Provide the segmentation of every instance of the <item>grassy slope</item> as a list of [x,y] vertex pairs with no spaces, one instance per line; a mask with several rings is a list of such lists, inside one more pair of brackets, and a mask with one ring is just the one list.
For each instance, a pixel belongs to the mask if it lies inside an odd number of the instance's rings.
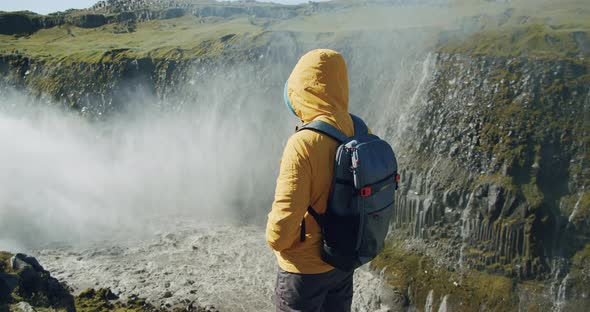
[[590,25],[584,25],[580,24],[570,25],[551,26],[546,24],[536,23],[534,24],[511,26],[504,26],[497,30],[485,30],[475,34],[465,41],[456,41],[449,44],[442,48],[442,51],[450,53],[467,53],[475,55],[492,55],[506,57],[513,57],[517,56],[533,58],[550,59],[567,59],[588,57],[590,54],[590,50],[582,49],[578,44],[573,33],[584,33],[587,38],[590,38]]
[[[585,0],[568,0],[557,3],[545,0],[516,0],[510,4],[485,1],[458,1],[454,7],[398,6],[371,4],[354,7],[344,6],[340,9],[308,16],[303,15],[283,21],[275,21],[245,17],[229,19],[213,18],[203,19],[192,16],[166,20],[156,20],[137,24],[135,33],[120,33],[122,25],[112,24],[92,29],[85,29],[67,25],[41,30],[27,37],[0,35],[0,54],[19,52],[36,57],[45,57],[53,59],[67,57],[74,60],[99,61],[106,51],[124,49],[123,55],[131,58],[150,56],[155,57],[186,58],[197,57],[203,54],[217,54],[225,45],[219,43],[221,37],[230,34],[237,34],[230,40],[241,40],[253,43],[259,34],[265,31],[292,31],[304,33],[319,33],[323,32],[342,33],[358,31],[385,31],[418,28],[432,28],[443,31],[451,31],[461,27],[465,33],[481,30],[467,40],[457,40],[446,45],[443,50],[449,52],[464,52],[505,56],[573,57],[590,52],[581,51],[572,33],[577,32],[590,34],[590,2]],[[476,23],[467,23],[474,16],[479,16]]]
[[390,30],[436,27],[445,28],[449,28],[456,20],[458,16],[467,16],[464,14],[477,13],[474,11],[467,11],[426,6],[393,6],[369,5],[364,7],[347,8],[315,15],[307,16],[302,16],[283,21],[273,26],[273,30],[296,31],[329,32],[369,30],[369,31]]
[[67,25],[41,30],[27,37],[0,35],[0,54],[19,52],[32,56],[52,58],[73,57],[77,59],[97,60],[106,51],[117,49],[130,49],[124,53],[131,57],[147,56],[155,52],[158,57],[170,51],[179,49],[187,51],[186,57],[198,56],[205,41],[218,40],[226,34],[237,34],[237,38],[251,40],[264,31],[292,31],[304,33],[316,33],[327,32],[344,33],[354,31],[382,31],[431,27],[438,29],[449,29],[462,17],[479,14],[482,9],[497,15],[505,8],[505,4],[487,4],[483,7],[440,8],[419,6],[395,6],[374,4],[352,8],[348,4],[337,10],[306,16],[302,16],[282,21],[274,21],[263,19],[253,20],[247,17],[230,19],[212,18],[206,19],[190,16],[166,20],[156,20],[137,24],[136,31],[131,33],[118,33],[123,25],[111,24],[92,29],[85,29]]
[[126,54],[131,57],[141,57],[155,54],[154,56],[164,56],[173,49],[187,51],[187,55],[197,55],[202,51],[198,50],[204,42],[219,40],[224,36],[230,34],[238,35],[233,38],[253,36],[262,32],[262,28],[251,24],[247,18],[243,18],[226,21],[211,19],[205,21],[193,16],[186,16],[181,18],[166,20],[156,20],[137,24],[136,32],[128,33],[114,33],[119,25],[111,24],[92,29],[85,29],[67,25],[41,30],[28,37],[0,36],[0,53],[5,53],[17,50],[28,55],[51,58],[73,57],[75,59],[95,60],[100,57],[107,51],[119,49],[127,49]]
[[506,57],[520,56],[524,57],[548,59],[570,59],[590,56],[590,46],[584,46],[590,43],[580,44],[581,40],[587,42],[590,38],[590,1],[581,0],[550,1],[546,0],[516,0],[512,3],[510,11],[505,11],[499,20],[491,18],[482,17],[481,21],[482,25],[481,30],[465,40],[456,40],[442,47],[443,52],[456,53],[466,53],[480,55],[492,55]]

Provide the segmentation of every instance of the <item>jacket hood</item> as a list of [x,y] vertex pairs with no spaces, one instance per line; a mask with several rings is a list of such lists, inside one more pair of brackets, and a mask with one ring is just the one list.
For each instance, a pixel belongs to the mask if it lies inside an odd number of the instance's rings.
[[349,89],[347,69],[345,61],[342,55],[335,51],[327,49],[317,49],[309,52],[302,57],[293,69],[285,87],[285,102],[305,124],[319,118],[335,126],[348,135],[353,135],[352,122],[348,112]]

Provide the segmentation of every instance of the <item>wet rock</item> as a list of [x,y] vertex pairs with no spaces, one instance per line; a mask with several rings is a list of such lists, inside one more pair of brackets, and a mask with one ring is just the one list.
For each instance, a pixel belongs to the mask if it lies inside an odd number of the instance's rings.
[[38,262],[34,257],[31,257],[20,253],[15,255],[10,259],[10,268],[15,271],[22,270],[29,268],[31,268],[36,271],[42,272],[46,271],[44,269]]
[[19,302],[17,306],[18,309],[23,312],[36,312],[36,311],[29,303],[25,302]]
[[383,285],[379,292],[379,300],[382,307],[387,307],[389,311],[395,312],[396,311],[405,311],[408,305],[408,301],[406,297],[398,290],[388,285]]

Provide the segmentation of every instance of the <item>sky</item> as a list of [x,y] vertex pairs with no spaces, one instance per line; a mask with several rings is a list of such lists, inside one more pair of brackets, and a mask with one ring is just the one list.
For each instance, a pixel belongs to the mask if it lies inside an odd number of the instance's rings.
[[[50,1],[44,0],[0,0],[0,11],[14,11],[27,10],[42,14],[45,14],[58,11],[63,11],[70,8],[88,8],[99,0],[54,0]],[[307,0],[273,0],[272,2],[287,4],[294,4],[307,2]]]

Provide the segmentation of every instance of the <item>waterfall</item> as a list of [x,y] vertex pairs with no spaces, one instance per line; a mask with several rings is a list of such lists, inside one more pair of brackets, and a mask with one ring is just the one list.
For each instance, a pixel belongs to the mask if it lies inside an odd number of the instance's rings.
[[[418,83],[416,87],[407,104],[406,108],[409,109],[415,110],[425,92],[428,88],[431,75],[434,70],[435,60],[436,58],[434,53],[430,52],[426,56],[422,64],[420,76]],[[411,114],[406,111],[399,117],[398,129],[395,133],[398,135],[402,134],[410,123]]]
[[438,312],[447,312],[448,310],[448,303],[449,295],[445,295],[438,310]]
[[432,290],[430,290],[427,296],[424,311],[427,312],[433,312],[434,298],[434,291]]
[[571,279],[569,274],[567,274],[561,281],[558,288],[557,287],[557,292],[555,295],[554,301],[554,305],[552,311],[557,312],[568,311],[564,309],[567,303],[566,301],[567,293],[567,289],[569,280]]
[[422,75],[420,80],[415,91],[410,100],[410,106],[413,107],[416,103],[418,99],[423,93],[426,83],[432,72],[432,67],[434,58],[432,53],[428,53],[422,65]]
[[580,203],[582,199],[584,193],[584,189],[582,189],[582,191],[579,195],[579,196],[578,200],[574,206],[574,208],[568,219],[569,224],[570,223],[573,221],[577,214],[579,209]]

